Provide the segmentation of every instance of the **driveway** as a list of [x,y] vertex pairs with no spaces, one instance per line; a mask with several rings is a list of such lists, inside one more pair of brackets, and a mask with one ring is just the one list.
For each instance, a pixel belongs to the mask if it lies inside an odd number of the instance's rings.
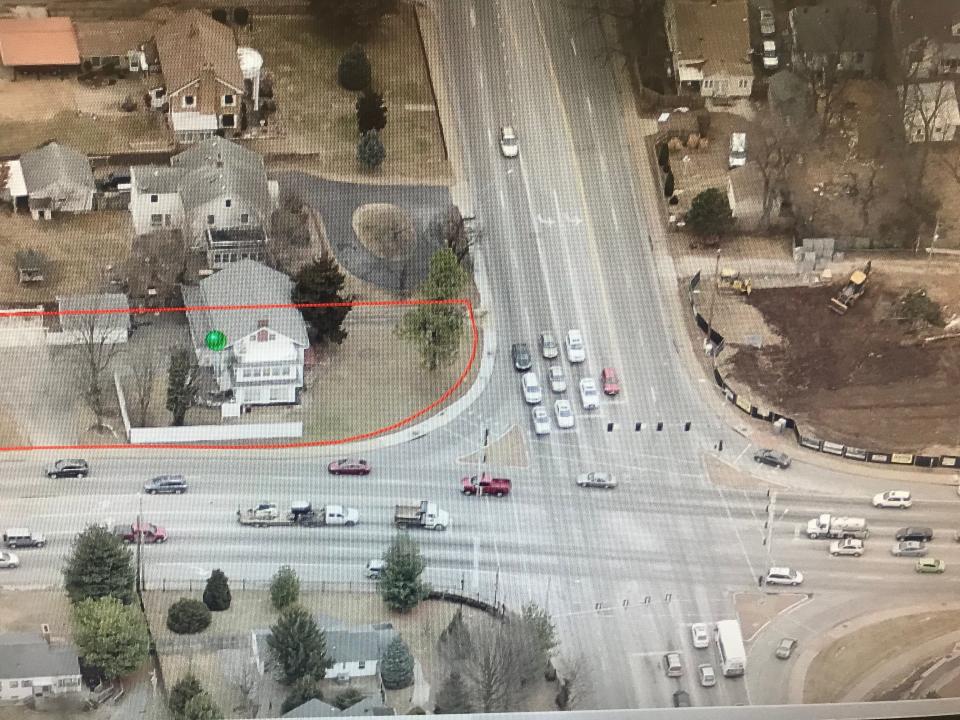
[[[416,287],[426,278],[430,257],[441,245],[441,240],[429,232],[431,221],[446,209],[451,203],[450,193],[447,187],[407,185],[369,185],[332,181],[297,172],[284,172],[276,176],[282,191],[290,193],[322,216],[328,241],[337,260],[344,269],[362,280],[391,292],[406,294]],[[364,205],[375,203],[392,204],[402,209],[409,215],[414,226],[416,239],[406,256],[395,259],[385,259],[373,253],[361,243],[354,232],[352,221],[356,209]]]

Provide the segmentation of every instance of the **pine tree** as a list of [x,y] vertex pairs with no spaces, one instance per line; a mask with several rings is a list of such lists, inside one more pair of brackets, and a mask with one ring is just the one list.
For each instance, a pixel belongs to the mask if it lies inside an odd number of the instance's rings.
[[185,705],[183,715],[183,720],[222,720],[223,713],[208,692],[202,691],[191,698]]
[[386,151],[379,134],[378,130],[370,130],[363,134],[358,143],[357,150],[357,155],[358,159],[363,166],[369,170],[375,170],[381,165],[385,158]]
[[168,699],[168,706],[173,716],[179,720],[183,717],[184,711],[188,701],[204,691],[199,681],[191,672],[188,672],[176,682],[170,691]]
[[325,635],[305,609],[296,605],[283,609],[277,622],[271,628],[271,633],[267,640],[267,644],[273,657],[277,664],[278,679],[285,684],[290,685],[305,677],[321,679],[332,663],[326,656],[326,642]]
[[709,188],[699,193],[693,200],[690,208],[685,217],[686,223],[695,234],[709,239],[716,242],[733,227],[733,218],[727,195],[717,188]]
[[281,705],[280,711],[282,715],[312,699],[323,700],[323,694],[320,685],[320,679],[313,677],[308,676],[300,678],[294,682],[289,693]]
[[187,412],[195,403],[199,375],[197,366],[192,357],[191,351],[183,348],[172,350],[168,372],[168,383],[166,407],[173,415],[172,424],[176,426],[183,426]]
[[74,539],[71,552],[63,572],[66,592],[74,604],[88,598],[115,597],[125,604],[131,603],[134,596],[135,571],[130,550],[124,546],[122,540],[103,527],[90,525]]
[[229,609],[232,601],[232,597],[227,578],[225,574],[219,569],[214,569],[207,582],[203,595],[203,603],[212,611],[218,612]]
[[363,47],[359,44],[353,44],[341,58],[338,65],[338,83],[345,89],[353,91],[362,91],[370,86],[372,73],[370,63]]
[[[319,258],[301,268],[294,278],[294,287],[291,301],[296,304],[347,303],[352,299],[341,294],[345,283],[345,275],[329,253],[325,252]],[[300,308],[300,312],[308,326],[313,341],[341,344],[347,335],[342,326],[351,309],[349,305],[337,307],[311,308]]]
[[474,712],[467,686],[459,672],[453,671],[446,679],[437,693],[434,714],[468,714]]
[[288,566],[284,565],[277,571],[273,577],[270,588],[271,600],[274,608],[281,611],[285,608],[296,603],[299,599],[300,585],[298,576],[293,569]]
[[664,183],[664,197],[669,198],[674,194],[675,186],[674,174],[671,172],[665,176]]
[[336,695],[333,701],[333,705],[342,711],[363,700],[365,696],[358,688],[350,687]]
[[361,135],[371,130],[383,130],[387,122],[386,114],[387,110],[381,94],[367,88],[356,101],[356,106],[358,129]]
[[429,594],[429,588],[421,579],[424,563],[418,547],[407,534],[400,533],[395,538],[384,559],[387,564],[378,582],[378,590],[383,600],[390,608],[399,612],[406,612],[415,607]]
[[388,689],[400,689],[410,686],[413,682],[414,660],[405,642],[398,636],[393,639],[384,652],[380,662],[380,674],[384,687]]
[[180,598],[168,608],[166,624],[168,629],[175,633],[182,634],[192,634],[200,632],[208,627],[211,621],[211,611],[203,602],[190,598]]

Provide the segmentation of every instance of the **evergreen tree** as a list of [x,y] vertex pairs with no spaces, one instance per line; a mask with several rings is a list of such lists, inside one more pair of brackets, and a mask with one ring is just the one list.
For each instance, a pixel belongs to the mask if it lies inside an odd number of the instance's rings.
[[173,716],[178,720],[182,719],[188,701],[204,691],[199,681],[191,672],[188,672],[176,682],[170,691],[168,698],[168,706]]
[[183,426],[187,412],[195,403],[199,378],[199,370],[190,350],[179,348],[172,351],[168,372],[168,383],[166,407],[173,415],[172,424],[176,426]]
[[184,707],[183,720],[222,720],[223,716],[222,712],[208,692],[202,691],[189,699]]
[[674,194],[675,186],[674,174],[671,172],[665,176],[664,181],[664,197],[669,198]]
[[438,691],[434,710],[434,714],[468,714],[474,712],[467,686],[459,672],[453,671],[445,680]]
[[447,627],[440,634],[440,644],[442,653],[449,664],[455,665],[464,660],[471,655],[472,643],[469,630],[464,622],[462,607],[458,607]]
[[535,641],[541,657],[541,661],[544,667],[548,665],[550,654],[558,643],[555,626],[550,615],[545,610],[534,603],[531,602],[523,606],[521,620],[527,627]]
[[408,687],[413,683],[414,675],[414,660],[405,642],[398,635],[388,645],[380,661],[380,675],[385,688],[393,690]]
[[125,605],[116,597],[102,597],[97,599],[89,598],[76,603],[73,610],[73,640],[87,664],[100,668],[109,679],[115,679],[128,674],[139,668],[148,658],[149,638],[143,614],[134,605]]
[[690,208],[685,217],[686,223],[696,235],[710,239],[715,242],[732,229],[733,225],[733,218],[727,195],[717,188],[708,188],[697,195],[693,200]]
[[126,604],[133,602],[135,571],[130,550],[124,546],[122,540],[103,527],[91,525],[75,537],[63,572],[66,592],[74,604],[88,598],[114,597]]
[[378,130],[370,130],[363,134],[358,143],[357,150],[357,158],[364,167],[369,170],[375,170],[380,166],[385,158],[386,151],[379,134]]
[[387,110],[381,94],[367,88],[356,101],[356,106],[358,129],[361,135],[371,130],[382,131],[387,123],[386,114]]
[[390,608],[399,612],[406,612],[415,607],[429,594],[429,587],[422,581],[421,576],[424,569],[424,563],[418,547],[406,533],[398,533],[384,559],[387,564],[378,581],[378,590],[383,600]]
[[337,694],[333,701],[333,705],[342,711],[363,700],[365,696],[359,689],[351,687]]
[[274,608],[281,611],[285,608],[296,603],[299,599],[300,585],[298,576],[291,567],[285,565],[280,567],[273,577],[270,588],[271,600]]
[[[341,294],[345,283],[345,275],[328,252],[324,252],[319,258],[301,268],[294,278],[294,287],[291,301],[296,304],[341,303],[350,302],[351,298]],[[300,308],[300,312],[308,326],[312,341],[341,344],[347,335],[342,326],[351,309],[349,305],[338,307]]]
[[321,679],[332,663],[326,655],[326,644],[325,635],[305,609],[297,605],[292,605],[282,611],[278,620],[271,628],[271,633],[266,640],[270,651],[277,664],[278,679],[285,684],[290,685],[305,677]]
[[180,598],[168,608],[166,624],[171,631],[178,634],[192,634],[200,632],[208,627],[211,621],[211,611],[203,602],[189,598]]
[[219,569],[214,569],[209,578],[203,593],[203,603],[212,611],[218,612],[228,610],[232,601],[232,597],[227,578],[225,574]]
[[363,47],[359,44],[353,44],[341,58],[338,65],[338,82],[344,89],[352,91],[362,91],[370,86],[372,73],[370,63]]
[[318,677],[306,676],[300,678],[293,683],[290,692],[284,700],[281,706],[280,711],[282,715],[312,699],[323,700],[323,695]]
[[669,148],[666,142],[659,142],[656,147],[656,153],[658,164],[664,171],[669,164]]

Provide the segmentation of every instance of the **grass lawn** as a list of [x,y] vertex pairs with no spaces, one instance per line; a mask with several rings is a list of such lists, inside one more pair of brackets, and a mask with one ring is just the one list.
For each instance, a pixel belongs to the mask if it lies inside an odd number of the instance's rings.
[[166,147],[169,139],[164,128],[162,116],[141,112],[110,116],[77,115],[74,111],[65,110],[49,119],[24,121],[0,121],[0,155],[16,155],[50,140],[56,140],[86,154],[123,153],[148,146],[153,149]]
[[[258,49],[264,56],[265,70],[275,75],[274,93],[278,106],[276,121],[283,136],[260,141],[257,146],[265,153],[290,154],[316,154],[302,163],[291,161],[291,166],[335,176],[363,176],[356,159],[356,145],[359,138],[355,118],[356,93],[344,90],[336,83],[337,64],[348,46],[335,43],[313,31],[312,22],[303,17],[258,17],[252,31],[242,31],[241,41]],[[365,46],[373,68],[373,88],[383,95],[388,111],[388,123],[381,135],[388,154],[378,175],[416,179],[447,180],[449,170],[445,158],[425,60],[423,56],[412,10],[402,4],[398,14],[386,17],[378,34]]]

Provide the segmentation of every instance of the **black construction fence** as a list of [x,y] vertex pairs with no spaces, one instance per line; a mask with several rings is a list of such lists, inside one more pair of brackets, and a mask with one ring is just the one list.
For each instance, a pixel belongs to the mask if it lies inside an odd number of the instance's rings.
[[[792,432],[799,446],[850,460],[868,463],[935,468],[960,468],[960,455],[933,455],[864,449],[822,439],[804,433],[793,419],[774,410],[763,411],[729,385],[718,370],[714,367],[714,380],[728,401],[752,418],[779,424],[785,429]],[[699,270],[691,279],[688,288],[688,298],[697,325],[705,335],[709,331],[709,340],[713,347],[713,355],[717,356],[724,346],[724,339],[697,310],[694,294],[701,281],[701,274]]]

